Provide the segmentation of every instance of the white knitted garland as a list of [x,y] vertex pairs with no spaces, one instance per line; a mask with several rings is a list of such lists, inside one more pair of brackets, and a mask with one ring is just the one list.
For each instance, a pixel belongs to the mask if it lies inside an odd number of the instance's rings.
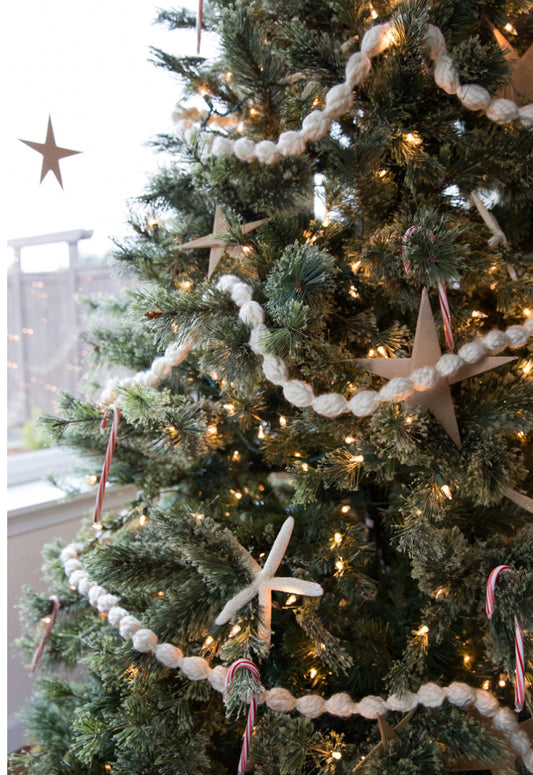
[[[263,371],[267,380],[283,389],[283,393],[288,402],[299,408],[311,406],[317,413],[332,419],[347,411],[358,417],[368,416],[376,411],[381,402],[402,401],[415,391],[423,391],[431,388],[443,377],[447,378],[457,373],[464,365],[476,363],[488,355],[494,355],[508,347],[517,348],[526,344],[533,331],[533,315],[528,318],[523,325],[512,325],[504,332],[496,329],[462,346],[458,353],[445,353],[434,366],[428,366],[415,371],[408,377],[400,377],[390,380],[379,391],[367,390],[359,391],[349,399],[338,393],[331,393],[315,396],[311,385],[296,379],[289,379],[283,359],[265,352],[264,337],[270,331],[264,324],[264,313],[260,304],[252,300],[253,288],[232,274],[219,277],[217,288],[230,294],[232,299],[240,309],[239,316],[242,321],[252,326],[249,343],[253,352],[263,357]],[[111,380],[101,394],[102,404],[120,406],[120,397],[116,389],[135,383],[155,388],[169,375],[173,367],[184,360],[193,345],[190,340],[185,342],[173,342],[166,348],[165,355],[155,359],[150,369],[119,380]]]
[[[354,99],[353,91],[368,75],[371,69],[371,59],[386,50],[395,40],[394,23],[388,22],[373,26],[364,34],[360,51],[351,55],[346,65],[345,81],[332,87],[326,94],[324,110],[314,110],[304,118],[300,130],[283,132],[279,137],[277,143],[267,140],[256,142],[245,135],[236,140],[202,131],[203,136],[211,146],[211,153],[218,157],[233,155],[245,162],[258,161],[265,164],[272,164],[283,156],[295,156],[303,153],[307,143],[316,141],[326,135],[334,120],[345,114],[352,107]],[[429,24],[424,40],[430,51],[430,58],[435,61],[433,76],[437,85],[449,94],[455,94],[467,109],[484,112],[489,120],[502,125],[517,120],[525,127],[533,125],[533,103],[519,108],[513,101],[499,98],[494,99],[484,87],[476,84],[461,85],[457,73],[447,52],[444,36],[438,27]],[[189,117],[176,123],[186,133],[191,131],[191,121]]]
[[[378,696],[369,695],[356,703],[347,693],[337,693],[326,700],[318,694],[309,694],[296,698],[285,688],[275,687],[262,693],[258,698],[258,703],[264,704],[275,712],[288,713],[294,710],[307,717],[314,718],[326,713],[343,718],[359,715],[367,719],[377,719],[388,711],[408,712],[420,705],[430,708],[440,707],[446,698],[453,705],[460,707],[470,706],[490,719],[495,729],[502,733],[530,773],[533,773],[533,751],[527,734],[519,728],[515,714],[508,708],[499,706],[498,700],[490,692],[455,681],[445,688],[429,681],[415,693],[407,692],[401,696],[392,695],[386,700]],[[179,668],[188,680],[208,680],[214,690],[223,693],[227,669],[222,664],[212,667],[206,659],[197,656],[189,657],[184,656],[182,650],[170,643],[160,643],[155,633],[143,627],[141,622],[118,605],[119,599],[90,579],[78,558],[81,547],[76,544],[70,544],[61,551],[60,557],[70,585],[88,598],[91,605],[102,613],[107,613],[107,621],[118,629],[123,640],[131,639],[134,650],[144,653],[152,653],[159,662],[169,668]]]

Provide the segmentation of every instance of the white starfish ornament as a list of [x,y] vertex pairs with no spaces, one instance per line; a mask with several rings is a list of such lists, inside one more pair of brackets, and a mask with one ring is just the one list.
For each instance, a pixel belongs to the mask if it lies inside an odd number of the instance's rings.
[[290,516],[283,524],[262,568],[243,547],[243,556],[254,577],[252,583],[229,600],[214,622],[218,625],[223,625],[230,621],[235,614],[239,610],[257,595],[260,608],[260,622],[258,634],[261,639],[269,642],[271,634],[271,615],[272,605],[271,594],[273,590],[293,594],[298,594],[316,597],[323,595],[323,589],[319,584],[300,579],[289,577],[274,577],[276,572],[282,560],[288,545],[294,525],[294,519]]

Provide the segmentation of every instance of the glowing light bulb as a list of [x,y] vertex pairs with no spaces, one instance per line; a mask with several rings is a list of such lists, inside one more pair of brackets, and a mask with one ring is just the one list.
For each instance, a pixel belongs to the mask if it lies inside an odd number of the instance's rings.
[[503,688],[504,687],[505,687],[507,682],[505,676],[502,674],[501,673],[498,683],[498,685]]
[[383,357],[388,357],[387,351],[386,350],[383,346],[379,346],[377,349],[377,352]]
[[235,406],[231,403],[227,403],[229,404],[224,404],[223,407],[225,409],[229,416],[232,416],[235,412]]
[[265,438],[264,430],[262,425],[260,425],[258,429],[257,437],[262,440],[263,439]]
[[301,453],[299,452],[295,452],[294,455],[296,458],[300,458],[301,457]]
[[482,685],[483,690],[488,691],[490,688],[490,682],[489,680],[485,680]]
[[351,509],[352,508],[348,505],[343,505],[341,508],[341,512],[344,514],[348,513]]
[[105,771],[108,772],[112,772],[112,766],[108,763],[107,762],[104,766]]
[[207,636],[203,644],[203,649],[207,648],[212,644],[214,640],[212,636]]
[[285,427],[287,423],[287,422],[286,418],[284,416],[280,416],[279,419],[279,423],[281,427]]
[[355,442],[355,438],[353,436],[349,435],[347,436],[346,436],[344,440],[346,444],[352,444]]
[[406,424],[412,424],[412,423],[414,419],[413,417],[409,415],[405,419]]
[[354,274],[357,273],[358,270],[361,265],[361,260],[356,260],[358,261],[354,261],[351,265],[351,270]]
[[334,544],[338,545],[342,542],[342,538],[343,538],[342,534],[338,532],[335,532],[333,540]]
[[240,454],[238,450],[235,450],[232,455],[232,460],[235,461],[239,461],[240,459]]
[[474,310],[473,312],[472,310],[471,317],[474,318],[479,318],[477,319],[487,318],[488,316],[484,313],[480,311],[476,310]]
[[241,631],[241,627],[239,625],[235,625],[230,632],[229,636],[230,638],[234,637]]
[[508,32],[514,35],[517,35],[517,31],[516,30],[512,24],[508,22],[508,23],[505,24],[504,29]]
[[242,498],[242,493],[238,491],[235,491],[233,494],[236,499],[239,500]]
[[339,760],[342,758],[342,754],[340,752],[336,751],[335,750],[332,754],[332,758]]
[[359,294],[355,286],[351,285],[349,290],[349,294],[352,298],[357,299],[359,295]]
[[145,514],[141,514],[139,518],[139,526],[143,527],[146,522],[147,518]]
[[250,116],[252,116],[254,117],[259,115],[259,110],[255,109],[257,108],[252,107],[249,112]]
[[93,523],[93,529],[96,531],[101,531],[103,530],[103,526],[99,523]]
[[198,521],[200,521],[204,518],[204,514],[200,513],[193,513],[192,516]]
[[525,317],[529,317],[531,314],[531,310],[528,308],[524,308],[523,311],[523,313]]
[[51,618],[50,616],[46,616],[41,619],[42,622],[48,624],[51,622]]
[[192,286],[193,285],[192,281],[188,280],[183,280],[178,283],[178,287],[183,290],[189,290]]
[[471,662],[471,656],[467,654],[463,656],[463,658],[464,664],[467,665]]
[[429,629],[427,625],[422,625],[419,629],[416,634],[420,637],[424,637],[425,636],[429,633]]
[[526,374],[530,373],[533,367],[533,361],[527,361],[522,368],[523,373]]
[[207,427],[207,434],[210,435],[215,435],[217,432],[217,426],[213,424]]
[[352,457],[352,461],[359,464],[363,462],[364,460],[364,459],[363,455],[356,455]]
[[404,134],[404,139],[408,144],[416,146],[420,145],[422,142],[422,138],[416,133],[409,133],[405,135]]
[[308,472],[309,468],[309,467],[307,463],[303,463],[301,467],[302,471],[304,472]]
[[452,495],[450,487],[446,484],[442,485],[440,489],[447,499],[452,499]]
[[97,480],[97,476],[93,474],[92,475],[88,475],[86,478],[87,483],[91,486],[93,486],[96,484]]
[[342,560],[338,560],[335,564],[336,569],[340,572],[342,572],[344,569],[344,564]]
[[315,668],[311,668],[309,671],[309,675],[311,679],[313,679],[315,678],[317,674],[317,670]]
[[371,3],[370,6],[370,14],[372,19],[376,19],[378,17],[378,13]]
[[371,358],[375,357],[376,353],[374,349],[370,349],[367,354],[368,359],[369,358]]
[[289,596],[286,601],[286,605],[290,606],[291,605],[295,603],[297,599],[296,595],[293,594]]
[[165,593],[161,590],[160,589],[157,593],[157,596],[163,599],[165,598]]

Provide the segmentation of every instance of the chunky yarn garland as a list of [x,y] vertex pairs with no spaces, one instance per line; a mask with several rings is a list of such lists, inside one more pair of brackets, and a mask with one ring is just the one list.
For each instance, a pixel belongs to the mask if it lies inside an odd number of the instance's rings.
[[[310,694],[295,698],[290,691],[281,687],[271,688],[258,696],[257,703],[265,705],[275,712],[288,713],[295,710],[305,717],[314,718],[326,713],[343,718],[358,715],[368,719],[377,719],[388,711],[408,712],[420,705],[430,708],[440,707],[446,698],[453,705],[460,707],[471,707],[490,719],[495,729],[504,735],[529,772],[533,774],[533,752],[527,733],[520,730],[514,714],[509,708],[499,706],[498,700],[489,692],[460,682],[454,682],[445,687],[429,682],[420,687],[416,693],[407,692],[401,696],[392,695],[386,700],[378,696],[370,695],[356,702],[346,693],[337,693],[326,700],[318,694]],[[63,549],[60,556],[70,586],[86,597],[94,608],[107,615],[107,621],[119,630],[121,637],[126,640],[130,639],[134,650],[144,653],[152,653],[159,662],[168,668],[179,669],[188,680],[207,680],[215,691],[223,693],[225,686],[228,669],[222,665],[211,666],[207,660],[198,656],[186,657],[179,648],[170,643],[160,643],[155,633],[144,627],[140,621],[119,605],[119,598],[89,578],[79,559],[80,545],[70,544]]]
[[[395,40],[394,23],[388,22],[373,26],[364,35],[360,51],[351,55],[346,66],[345,81],[332,87],[326,94],[324,110],[313,110],[303,120],[301,129],[282,132],[276,142],[265,140],[256,142],[245,135],[236,140],[203,132],[206,142],[211,145],[211,153],[218,157],[233,155],[245,162],[259,161],[264,164],[272,164],[283,156],[302,155],[308,142],[315,142],[327,134],[333,122],[349,111],[354,101],[353,89],[368,76],[371,69],[371,59],[385,51]],[[502,125],[517,120],[524,126],[531,126],[533,122],[533,103],[520,108],[511,100],[491,97],[485,88],[476,84],[460,85],[457,73],[447,51],[443,34],[437,26],[429,25],[424,40],[430,51],[431,58],[435,63],[433,74],[436,84],[448,94],[455,94],[466,108],[473,111],[482,111],[491,121]],[[191,121],[177,122],[177,128],[191,131]]]
[[[374,414],[381,402],[402,401],[415,391],[430,390],[440,379],[454,375],[466,364],[473,364],[508,347],[515,348],[525,345],[533,332],[533,315],[522,325],[512,325],[504,332],[496,329],[462,346],[458,353],[444,353],[435,366],[427,366],[416,370],[408,377],[398,377],[391,380],[378,391],[361,390],[349,399],[339,393],[328,393],[316,397],[310,385],[302,381],[289,378],[286,365],[281,358],[267,353],[264,342],[269,330],[264,324],[264,313],[260,304],[252,300],[253,288],[233,275],[224,275],[217,281],[217,288],[229,293],[232,299],[240,309],[239,316],[242,321],[252,326],[249,342],[252,351],[263,357],[263,371],[266,379],[275,385],[280,386],[287,401],[298,408],[311,407],[319,414],[329,418],[334,418],[348,411],[358,417]],[[173,342],[167,348],[164,356],[156,358],[150,369],[120,380],[111,381],[103,391],[101,399],[104,404],[120,403],[120,397],[117,389],[121,386],[136,383],[155,388],[170,374],[173,366],[182,362],[193,345],[189,342]]]

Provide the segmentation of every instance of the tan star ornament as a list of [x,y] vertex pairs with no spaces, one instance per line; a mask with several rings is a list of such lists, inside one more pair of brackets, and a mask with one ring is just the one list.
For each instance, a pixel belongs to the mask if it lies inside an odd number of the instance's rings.
[[[230,229],[228,222],[219,206],[216,207],[213,232],[209,235],[190,241],[179,246],[180,249],[205,248],[211,248],[210,253],[208,273],[208,278],[210,278],[221,259],[224,253],[235,258],[241,257],[243,253],[242,248],[238,245],[227,244],[227,241],[220,238],[220,235],[228,233]],[[246,234],[256,229],[267,221],[264,219],[245,224],[241,227],[242,235]]]
[[[389,380],[398,377],[409,377],[415,370],[429,366],[434,367],[442,355],[435,323],[428,296],[427,290],[423,289],[412,353],[411,358],[380,358],[358,359],[358,363],[364,368]],[[494,356],[486,357],[474,364],[466,364],[451,377],[442,377],[433,388],[423,391],[414,391],[404,401],[412,406],[431,411],[435,417],[459,448],[462,445],[451,394],[450,385],[497,367],[516,359],[512,356]]]
[[400,739],[400,733],[405,729],[416,710],[416,708],[405,715],[393,729],[381,716],[377,717],[380,731],[381,741],[365,756],[361,760],[351,772],[355,772],[363,768],[368,762],[372,758],[381,753],[388,754],[390,742],[396,740]]
[[61,173],[59,165],[59,159],[80,153],[80,151],[71,150],[57,146],[55,139],[50,115],[49,117],[46,139],[44,143],[40,143],[24,140],[19,140],[31,148],[42,154],[43,158],[41,172],[40,184],[43,180],[49,171],[53,172],[62,189],[63,187]]

